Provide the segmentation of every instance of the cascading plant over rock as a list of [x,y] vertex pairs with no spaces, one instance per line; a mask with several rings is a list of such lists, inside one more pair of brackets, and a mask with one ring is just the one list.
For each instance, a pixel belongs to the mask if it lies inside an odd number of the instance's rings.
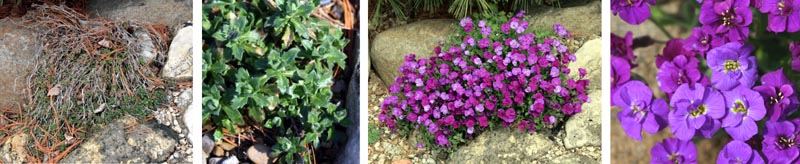
[[[478,15],[476,21],[469,17],[460,20],[457,34],[451,36],[447,45],[443,42],[433,50],[434,56],[426,59],[416,59],[414,54],[406,55],[406,63],[398,69],[402,74],[389,89],[391,95],[384,100],[379,120],[392,129],[405,133],[410,133],[415,129],[419,129],[421,141],[417,146],[431,145],[451,151],[482,131],[499,126],[517,128],[522,131],[533,132],[544,129],[553,128],[555,123],[565,121],[570,116],[581,112],[583,103],[591,101],[585,92],[590,80],[582,78],[587,74],[586,69],[570,70],[567,66],[578,59],[566,45],[572,38],[570,32],[557,24],[550,30],[528,28],[529,22],[522,18],[524,10],[514,15],[503,13]],[[578,76],[570,76],[571,71],[577,71]]]

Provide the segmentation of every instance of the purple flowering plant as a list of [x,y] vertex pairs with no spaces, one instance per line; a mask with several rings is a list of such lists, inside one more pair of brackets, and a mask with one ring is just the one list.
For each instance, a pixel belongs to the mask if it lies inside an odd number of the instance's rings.
[[590,102],[586,89],[590,82],[584,78],[587,72],[582,68],[572,71],[567,66],[578,59],[568,44],[573,42],[570,32],[559,24],[549,27],[530,26],[521,14],[510,15],[502,12],[495,14],[487,14],[463,18],[456,27],[458,32],[432,50],[433,56],[419,59],[413,54],[406,56],[404,65],[397,69],[402,73],[389,88],[390,94],[383,102],[378,119],[396,132],[410,134],[416,128],[421,142],[416,145],[451,150],[482,132],[497,127],[512,128],[531,133],[551,129],[562,123],[570,116],[581,112],[583,103]]
[[[800,155],[800,102],[796,93],[800,76],[800,37],[796,32],[800,31],[800,0],[747,0],[681,1],[679,12],[673,14],[664,11],[653,2],[625,1],[612,1],[612,13],[628,24],[637,25],[649,21],[660,29],[669,40],[652,39],[648,36],[636,36],[636,31],[611,35],[611,105],[619,108],[617,115],[622,130],[630,139],[641,140],[649,136],[643,132],[651,134],[667,129],[671,136],[651,148],[651,163],[697,163],[697,156],[716,155],[717,163],[800,163]],[[698,152],[692,142],[705,139],[720,139],[727,142],[720,152]],[[649,82],[632,71],[642,65],[655,65],[655,81]],[[638,48],[650,46],[654,43],[664,43],[659,54],[646,54],[634,50]],[[676,25],[689,33],[677,38],[664,29],[668,25]],[[637,59],[648,55],[656,60],[650,63]],[[623,15],[627,13],[640,13],[636,15]]]

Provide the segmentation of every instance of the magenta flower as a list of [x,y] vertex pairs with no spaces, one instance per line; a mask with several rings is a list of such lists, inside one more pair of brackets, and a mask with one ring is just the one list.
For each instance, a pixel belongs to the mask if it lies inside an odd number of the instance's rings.
[[791,54],[792,58],[791,62],[791,66],[792,70],[799,72],[800,72],[800,42],[792,42],[789,47]]
[[798,120],[794,120],[792,121],[767,121],[765,125],[764,135],[764,139],[762,142],[762,151],[766,157],[766,160],[770,163],[796,163],[798,158],[800,155],[800,150],[798,147],[800,143],[800,139],[798,135]]
[[626,133],[630,138],[637,140],[641,140],[641,133],[642,129],[651,134],[658,132],[665,127],[667,122],[666,117],[669,111],[669,108],[663,99],[657,99],[653,100],[652,92],[644,83],[637,81],[630,81],[620,88],[613,97],[614,104],[623,109],[617,113],[617,117]]
[[466,32],[470,32],[474,27],[472,19],[468,17],[464,17],[459,23],[460,26],[463,27],[464,31]]
[[611,10],[614,15],[618,15],[621,19],[630,24],[636,25],[640,24],[646,20],[650,17],[650,10],[649,5],[655,5],[657,1],[653,0],[611,0]]
[[760,12],[768,14],[768,23],[767,30],[773,32],[795,32],[800,31],[800,13],[796,9],[800,9],[800,1],[790,0],[761,0],[761,6],[758,8]]
[[703,23],[703,30],[708,33],[722,36],[732,42],[740,42],[745,40],[749,34],[748,26],[752,23],[752,13],[749,8],[750,0],[730,0],[726,1],[708,1],[703,4],[700,10],[700,16],[699,20],[702,25]]
[[795,90],[792,83],[783,73],[783,68],[778,70],[766,73],[761,78],[762,85],[754,87],[753,89],[762,95],[767,109],[767,114],[772,121],[784,120],[786,116],[795,112],[800,104],[797,94],[794,94]]
[[667,61],[660,66],[656,76],[658,83],[659,88],[668,95],[672,95],[678,87],[684,84],[688,84],[692,87],[695,83],[708,84],[707,80],[708,81],[698,68],[698,64],[699,62],[697,58],[684,56],[685,55],[680,55],[669,61]]
[[447,137],[445,135],[441,133],[437,133],[436,136],[437,144],[439,144],[441,146],[447,146],[449,141]]
[[611,56],[616,56],[621,57],[626,60],[631,64],[631,67],[635,67],[634,62],[636,58],[636,57],[633,52],[633,41],[632,34],[631,32],[627,32],[624,38],[618,36],[613,34],[611,36]]
[[675,57],[679,56],[694,57],[694,53],[693,55],[691,51],[685,51],[683,48],[683,40],[681,39],[672,39],[667,42],[663,50],[662,49],[662,54],[656,56],[656,67],[660,68],[663,63],[667,61],[673,61]]
[[748,88],[754,85],[756,78],[757,78],[756,57],[750,55],[753,50],[753,46],[746,45],[736,42],[732,42],[713,49],[708,52],[707,61],[708,65],[712,71],[712,77],[711,81],[714,86],[715,87],[721,90],[730,90],[740,85]]
[[725,116],[726,112],[725,104],[725,100],[721,93],[715,89],[706,87],[701,84],[695,84],[692,86],[684,84],[679,87],[671,98],[670,106],[675,108],[669,112],[669,122],[671,131],[678,139],[685,140],[689,140],[696,135],[710,138],[720,127],[720,119]]
[[674,138],[668,138],[657,144],[652,147],[651,152],[651,163],[677,163],[682,164],[686,163],[690,164],[692,163],[696,163],[697,154],[697,150],[695,145],[690,141],[683,140],[679,140]]
[[730,91],[725,91],[723,92],[726,102],[727,115],[722,120],[722,126],[734,140],[747,141],[758,132],[758,127],[755,122],[763,119],[766,114],[766,110],[763,99],[759,93],[748,88],[744,87],[738,87]]
[[[631,71],[630,65],[626,60],[620,57],[614,56],[612,56],[611,59],[612,66],[611,77],[611,95],[615,95],[615,94],[619,87],[620,87],[624,84],[630,80],[630,69]],[[612,106],[616,104],[613,101],[611,102]]]
[[713,34],[707,33],[699,27],[695,27],[692,31],[691,35],[684,40],[684,46],[683,44],[685,50],[690,51],[697,54],[701,54],[705,57],[706,52],[710,50],[712,47],[716,47],[723,44],[721,39],[712,39],[714,38]]
[[723,146],[725,147],[721,150],[717,159],[717,163],[730,163],[753,164],[765,164],[764,159],[760,156],[758,152],[754,150],[748,145],[744,141],[734,140]]

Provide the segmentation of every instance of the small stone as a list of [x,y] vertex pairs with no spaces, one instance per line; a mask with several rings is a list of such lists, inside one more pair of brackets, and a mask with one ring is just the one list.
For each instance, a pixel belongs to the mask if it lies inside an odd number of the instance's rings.
[[220,157],[213,157],[208,159],[208,164],[216,164],[220,163],[221,160],[222,162],[222,158]]
[[220,163],[222,164],[239,164],[240,162],[236,156],[234,155],[230,156],[230,157],[225,159],[225,160]]
[[217,146],[227,151],[232,149],[236,147],[236,145],[226,142],[221,142],[217,144]]
[[247,154],[248,158],[256,164],[269,164],[271,163],[269,155],[271,151],[268,147],[262,144],[256,144],[247,149]]
[[219,147],[214,147],[214,149],[212,151],[212,155],[218,157],[224,156],[225,152],[226,151]]
[[202,140],[202,146],[204,153],[209,154],[212,150],[214,146],[214,142],[212,138],[208,135],[203,135]]
[[409,159],[402,159],[392,162],[392,164],[410,164],[413,162]]

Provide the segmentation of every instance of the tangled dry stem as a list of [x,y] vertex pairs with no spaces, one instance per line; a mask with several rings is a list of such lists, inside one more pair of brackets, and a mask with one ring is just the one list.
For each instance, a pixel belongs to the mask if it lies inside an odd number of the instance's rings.
[[[57,162],[81,141],[87,126],[98,122],[92,118],[98,107],[103,106],[105,111],[115,110],[122,106],[132,104],[122,104],[123,100],[134,98],[139,92],[151,93],[164,83],[157,77],[158,68],[163,64],[165,58],[163,52],[168,51],[169,31],[164,25],[152,25],[131,21],[124,21],[101,19],[92,19],[78,11],[64,6],[34,5],[34,9],[23,17],[24,24],[37,32],[42,43],[43,51],[34,55],[34,66],[27,81],[28,103],[22,108],[26,108],[23,119],[18,121],[23,123],[22,133],[30,134],[34,139],[33,154],[27,158],[37,161]],[[55,86],[60,86],[60,93],[54,96],[48,96],[48,92]],[[149,60],[139,55],[144,51],[150,51],[155,58]]]

